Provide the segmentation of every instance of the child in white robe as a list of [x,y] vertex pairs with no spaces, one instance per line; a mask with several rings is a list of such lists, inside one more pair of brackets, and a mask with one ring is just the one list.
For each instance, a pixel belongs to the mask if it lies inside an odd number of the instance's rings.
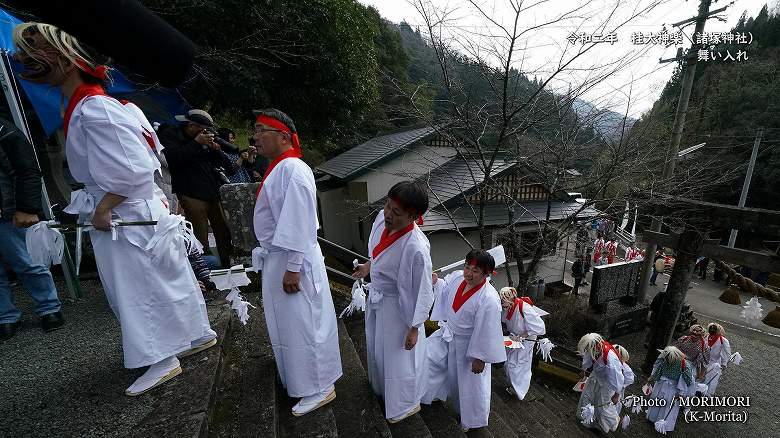
[[505,323],[512,339],[522,342],[523,348],[507,348],[507,360],[504,368],[512,386],[506,389],[510,394],[514,395],[520,400],[524,399],[529,389],[532,375],[532,361],[537,338],[546,333],[545,324],[541,317],[549,314],[534,305],[529,297],[518,297],[515,288],[503,287],[499,293],[502,305],[502,322]]
[[484,250],[473,250],[467,254],[465,270],[454,272],[441,279],[434,275],[434,285],[435,301],[431,319],[439,322],[440,327],[428,340],[428,386],[422,403],[430,404],[434,399],[445,400],[451,398],[456,411],[460,413],[461,426],[464,431],[487,426],[490,411],[491,383],[491,364],[505,361],[506,357],[500,320],[501,308],[499,295],[487,279],[496,266],[492,256]]
[[[599,429],[604,433],[617,430],[619,422],[617,404],[624,386],[623,367],[614,348],[597,333],[591,333],[583,336],[578,344],[578,352],[583,358],[583,374],[590,373],[580,398],[576,414],[586,427]],[[592,421],[588,422],[587,418],[583,418],[583,409],[590,406],[594,409]]]
[[315,180],[311,168],[302,161],[299,141],[293,121],[284,113],[275,109],[255,111],[256,118],[254,139],[259,153],[271,161],[259,188],[254,211],[254,230],[260,246],[253,251],[253,266],[262,272],[262,287],[264,312],[280,379],[289,396],[301,399],[292,409],[293,416],[301,416],[329,403],[336,398],[334,383],[342,374],[336,317],[323,257],[317,238],[318,223]]
[[384,399],[386,418],[392,423],[396,423],[420,411],[420,402],[426,387],[426,338],[423,324],[428,318],[433,301],[432,278],[429,240],[414,222],[428,209],[428,192],[418,184],[410,181],[403,181],[390,188],[384,209],[377,216],[373,224],[368,245],[370,261],[358,266],[353,276],[359,278],[371,277],[366,305],[365,319],[368,377],[374,392]]
[[704,382],[707,386],[706,396],[713,396],[718,385],[722,373],[731,359],[731,346],[729,340],[724,336],[725,332],[722,326],[716,323],[710,323],[708,326],[708,333],[707,342],[710,349],[709,364],[704,378]]
[[623,387],[620,392],[620,400],[624,399],[625,392],[625,388],[626,388],[635,382],[635,375],[628,363],[630,357],[628,352],[623,346],[619,345],[615,345],[613,346],[620,360],[622,365],[623,381]]
[[125,368],[150,367],[124,393],[130,396],[139,395],[169,380],[182,372],[178,358],[201,351],[216,344],[216,333],[210,328],[205,303],[192,270],[187,262],[163,267],[153,261],[147,247],[155,233],[154,226],[112,227],[114,221],[156,221],[169,213],[153,180],[159,164],[144,136],[144,126],[136,113],[112,97],[106,96],[102,84],[106,82],[108,67],[98,62],[100,55],[87,50],[73,37],[51,25],[40,23],[24,23],[14,28],[14,41],[18,48],[17,56],[25,67],[22,79],[59,86],[68,99],[63,126],[66,138],[66,155],[72,176],[86,187],[73,194],[67,212],[79,215],[81,223],[89,222],[94,228],[90,233],[98,269],[108,303],[120,323]]
[[664,431],[669,432],[674,430],[680,406],[677,396],[690,396],[691,388],[696,386],[694,376],[694,366],[686,361],[684,353],[674,346],[667,346],[655,361],[651,375],[646,383],[654,385],[650,396],[651,400],[658,399],[663,399],[665,403],[652,403],[660,406],[649,406],[646,416],[647,420],[655,423],[662,420],[665,422]]

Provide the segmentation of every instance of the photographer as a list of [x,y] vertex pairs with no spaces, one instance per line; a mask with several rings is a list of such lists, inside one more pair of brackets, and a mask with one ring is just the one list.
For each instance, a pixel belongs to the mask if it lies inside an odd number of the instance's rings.
[[[231,148],[223,144],[221,147],[221,151],[228,159],[232,163],[233,173],[229,178],[231,183],[252,183],[249,171],[250,160],[254,161],[254,148],[243,152],[239,151],[237,147]],[[217,137],[228,142],[231,146],[235,144],[235,132],[227,128],[219,128],[217,131]]]
[[[61,327],[65,321],[60,311],[61,307],[50,271],[45,266],[33,264],[26,247],[25,228],[35,224],[39,221],[37,214],[41,208],[41,174],[34,155],[33,147],[22,133],[8,120],[0,118],[0,258],[11,267],[36,303],[35,313],[39,316],[42,329],[48,332]],[[0,265],[0,341],[13,337],[21,324],[21,313],[12,302],[10,286],[4,266]]]
[[162,125],[158,130],[158,136],[164,148],[163,152],[168,162],[172,179],[173,191],[178,197],[186,218],[193,224],[194,232],[206,250],[208,246],[208,234],[209,222],[213,231],[222,267],[229,267],[232,248],[230,233],[226,223],[219,196],[219,187],[223,184],[231,182],[226,177],[234,173],[233,163],[221,152],[221,146],[215,140],[213,119],[207,112],[193,108],[185,115],[177,115],[176,120],[183,122],[178,126]]

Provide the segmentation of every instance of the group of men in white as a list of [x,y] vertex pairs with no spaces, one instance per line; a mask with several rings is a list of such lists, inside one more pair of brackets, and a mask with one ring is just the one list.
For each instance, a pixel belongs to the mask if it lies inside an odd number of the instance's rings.
[[[20,25],[13,34],[24,69],[23,79],[59,87],[69,101],[65,116],[67,158],[73,178],[85,185],[69,208],[92,227],[90,233],[106,297],[121,326],[125,367],[149,367],[125,392],[135,397],[181,374],[180,358],[216,345],[216,333],[210,328],[203,297],[189,264],[156,263],[148,249],[160,239],[154,226],[115,227],[117,221],[155,221],[176,231],[178,222],[170,220],[165,198],[153,180],[160,166],[155,149],[160,147],[148,122],[133,108],[104,94],[107,67],[71,36],[53,26],[37,22]],[[529,390],[533,354],[545,340],[544,312],[512,288],[495,289],[490,280],[497,263],[489,251],[474,249],[466,255],[463,269],[441,277],[432,270],[429,241],[416,223],[428,209],[428,192],[415,182],[403,181],[390,188],[383,210],[377,214],[368,240],[369,261],[356,267],[353,277],[362,281],[370,276],[365,307],[365,326],[369,382],[383,401],[387,421],[399,422],[420,411],[420,403],[450,400],[459,413],[462,429],[487,427],[490,408],[491,364],[504,362],[511,387],[506,389],[522,401]],[[299,417],[336,399],[334,384],[342,375],[335,311],[322,254],[317,241],[318,226],[315,181],[311,170],[301,159],[300,141],[292,119],[277,109],[255,111],[254,139],[258,152],[271,160],[256,196],[253,227],[260,245],[252,254],[253,268],[262,272],[263,308],[281,382],[290,397],[300,399],[291,412]],[[579,413],[584,422],[605,432],[617,429],[619,401],[633,378],[625,348],[611,345],[595,333],[582,338],[578,348],[589,376],[583,387]],[[731,359],[729,344],[720,326],[711,323],[709,336],[690,344],[701,347],[703,357],[689,360],[676,346],[665,349],[657,361],[650,382],[656,382],[651,396],[669,398],[679,393],[689,394],[696,380],[706,384],[706,394],[714,393],[722,369]],[[673,430],[675,411],[662,410],[649,410],[648,419],[664,418]],[[427,339],[424,322],[437,320],[439,328]],[[616,247],[605,243],[606,253],[614,255]],[[174,234],[169,244],[182,246]]]
[[[740,364],[742,359],[739,353],[732,354],[730,344],[720,324],[710,323],[706,334],[700,325],[691,326],[690,333],[661,351],[642,390],[643,395],[651,399],[646,415],[647,420],[653,423],[657,432],[664,434],[674,430],[681,403],[679,397],[714,396],[723,370],[729,363]],[[621,345],[612,345],[595,332],[582,337],[578,345],[578,352],[582,357],[582,380],[575,386],[575,390],[582,391],[577,410],[578,417],[585,426],[597,429],[604,433],[615,432],[620,424],[625,430],[631,421],[628,412],[623,413],[624,409],[637,413],[641,411],[641,406],[632,399],[626,399],[624,390],[635,381],[635,376],[628,363],[630,353]]]

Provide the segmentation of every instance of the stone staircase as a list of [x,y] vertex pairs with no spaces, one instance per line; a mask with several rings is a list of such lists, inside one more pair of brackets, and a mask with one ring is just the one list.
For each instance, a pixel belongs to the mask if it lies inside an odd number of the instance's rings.
[[559,438],[594,436],[592,432],[579,425],[574,416],[577,398],[570,389],[558,387],[535,377],[526,401],[519,401],[505,391],[508,381],[502,367],[493,366],[490,423],[487,428],[472,430],[464,434],[460,429],[457,416],[450,403],[434,402],[432,406],[422,405],[421,412],[397,424],[386,423],[381,404],[370,388],[367,376],[364,325],[362,312],[338,321],[340,346],[344,374],[336,384],[337,399],[325,407],[302,417],[293,417],[290,411],[295,400],[288,398],[278,379],[258,292],[249,292],[244,295],[254,306],[249,324],[242,326],[235,319],[231,325],[231,335],[225,338],[223,375],[213,400],[214,406],[208,432],[209,437],[256,437],[305,438],[324,437],[442,438],[483,437],[487,438],[552,437]]

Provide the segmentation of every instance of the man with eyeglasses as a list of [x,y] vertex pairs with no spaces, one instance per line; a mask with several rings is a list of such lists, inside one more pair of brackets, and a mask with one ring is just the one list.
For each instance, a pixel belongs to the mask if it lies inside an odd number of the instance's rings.
[[271,160],[258,189],[254,213],[254,231],[260,246],[252,252],[253,268],[262,271],[262,288],[264,312],[279,375],[288,395],[301,400],[292,408],[292,414],[299,417],[335,400],[334,384],[342,374],[335,312],[322,253],[317,240],[318,221],[316,203],[316,187],[312,170],[301,159],[301,149],[295,125],[290,117],[277,109],[255,110],[254,138],[258,153]]
[[171,176],[173,191],[178,197],[185,216],[193,225],[194,234],[204,247],[208,248],[208,230],[210,224],[213,231],[222,267],[229,267],[232,248],[230,232],[226,224],[223,210],[220,202],[219,187],[228,182],[224,180],[224,173],[233,174],[233,164],[220,150],[220,146],[214,140],[213,128],[214,124],[212,117],[204,110],[194,109],[183,115],[177,115],[175,119],[181,122],[180,126],[162,125],[157,132],[160,142],[164,146],[163,153],[167,159]]

